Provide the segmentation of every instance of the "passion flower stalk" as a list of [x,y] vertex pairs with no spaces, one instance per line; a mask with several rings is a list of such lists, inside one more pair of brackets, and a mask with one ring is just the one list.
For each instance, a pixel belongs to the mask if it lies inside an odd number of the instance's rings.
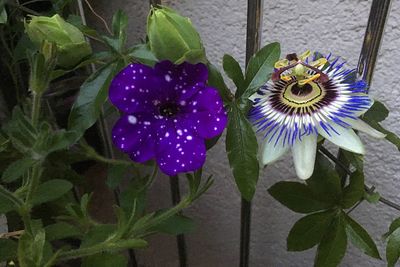
[[203,63],[194,64],[184,63],[179,65],[175,65],[169,61],[162,61],[153,68],[140,64],[131,64],[122,70],[113,80],[110,86],[109,95],[110,100],[123,114],[113,128],[112,137],[114,144],[121,150],[129,155],[133,161],[144,162],[154,158],[163,172],[168,175],[175,175],[179,173],[193,171],[201,168],[205,161],[206,153],[205,139],[212,138],[221,134],[226,126],[227,117],[222,100],[217,90],[206,85],[208,74],[207,68]]
[[276,161],[288,151],[292,151],[296,172],[299,178],[307,179],[312,175],[314,168],[318,134],[342,148],[355,153],[365,154],[364,147],[360,139],[353,129],[359,130],[377,138],[382,138],[386,136],[377,131],[358,118],[367,111],[373,103],[367,94],[366,88],[367,84],[363,80],[354,81],[355,70],[344,69],[344,62],[339,62],[339,58],[332,60],[330,56],[318,58],[316,53],[312,58],[311,53],[308,51],[301,55],[291,54],[276,63],[272,77],[252,98],[254,104],[249,116],[259,132],[264,132],[264,141],[261,156],[261,161],[264,165]]
[[55,43],[57,47],[58,59],[57,64],[62,67],[67,68],[72,67],[79,63],[84,58],[91,54],[91,47],[86,41],[84,36],[80,30],[71,24],[67,22],[57,14],[51,17],[41,16],[32,16],[29,22],[25,23],[25,29],[32,42],[38,47],[40,47],[44,41],[51,43]]

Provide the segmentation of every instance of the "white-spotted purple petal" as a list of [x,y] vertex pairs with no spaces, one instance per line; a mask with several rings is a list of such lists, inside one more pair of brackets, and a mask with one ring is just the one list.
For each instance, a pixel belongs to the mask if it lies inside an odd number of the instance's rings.
[[168,175],[197,170],[204,164],[206,152],[204,139],[212,138],[221,134],[226,126],[227,116],[223,106],[223,102],[216,89],[206,86],[208,76],[207,67],[201,63],[193,65],[186,62],[180,65],[175,65],[168,61],[162,61],[151,68],[141,64],[131,64],[122,70],[113,80],[110,87],[109,96],[110,100],[123,114],[113,129],[113,141],[116,146],[131,157],[135,161],[142,162],[155,158],[161,170]]

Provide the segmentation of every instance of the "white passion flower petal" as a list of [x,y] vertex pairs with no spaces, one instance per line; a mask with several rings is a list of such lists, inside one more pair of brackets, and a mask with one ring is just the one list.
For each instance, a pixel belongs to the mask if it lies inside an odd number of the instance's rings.
[[293,157],[296,173],[299,178],[304,180],[310,178],[314,170],[317,146],[317,140],[318,136],[315,134],[309,134],[311,135],[303,136],[301,140],[297,140],[293,145],[292,150]]
[[372,137],[379,139],[382,139],[386,137],[386,134],[380,132],[369,125],[360,119],[356,119],[358,120],[346,120],[346,122],[350,124],[352,127],[354,129],[365,133]]
[[272,163],[276,161],[284,155],[289,149],[289,145],[287,144],[284,145],[281,140],[281,138],[277,143],[276,141],[276,137],[269,141],[269,138],[265,138],[264,142],[261,149],[261,162],[264,166],[268,164]]
[[353,130],[349,128],[345,128],[341,126],[336,126],[336,128],[332,122],[330,122],[331,126],[333,127],[335,131],[331,130],[327,133],[321,126],[318,126],[318,133],[331,142],[340,147],[351,152],[360,154],[364,154],[365,150],[363,145],[359,137]]

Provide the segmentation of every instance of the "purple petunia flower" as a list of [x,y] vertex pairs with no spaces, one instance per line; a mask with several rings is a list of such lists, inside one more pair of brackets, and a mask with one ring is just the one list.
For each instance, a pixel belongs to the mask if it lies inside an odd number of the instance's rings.
[[222,133],[226,125],[227,117],[222,100],[216,89],[206,86],[208,75],[207,67],[201,63],[194,65],[186,62],[180,65],[175,65],[169,61],[162,61],[153,68],[140,64],[131,64],[122,70],[113,80],[110,86],[109,97],[111,101],[122,113],[120,118],[112,130],[112,138],[115,145],[130,156],[133,161],[144,162],[154,158],[162,171],[168,175],[176,175],[177,173],[193,171],[201,168],[205,161],[206,153],[205,140],[217,136]]

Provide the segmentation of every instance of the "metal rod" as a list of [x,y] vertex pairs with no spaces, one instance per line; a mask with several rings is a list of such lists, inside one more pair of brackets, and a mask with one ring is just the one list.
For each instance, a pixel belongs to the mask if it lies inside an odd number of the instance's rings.
[[[348,175],[352,174],[351,170],[337,158],[324,147],[320,145],[319,150],[320,152],[326,156],[336,164],[336,166],[338,166],[344,170]],[[400,211],[400,205],[397,204],[381,196],[379,199],[380,202],[395,209]],[[368,192],[373,192],[374,187],[373,186],[371,187],[365,185],[365,190]]]
[[[391,4],[391,0],[373,0],[371,7],[366,29],[366,30],[357,68],[358,76],[362,79],[366,81],[368,85],[367,89],[368,91],[371,86],[374,70],[385,26],[389,12]],[[341,162],[344,158],[341,148],[338,153],[338,158]],[[344,173],[341,177],[342,177],[342,185],[344,185],[347,177]]]
[[[186,246],[185,237],[183,234],[179,234],[176,239],[177,243],[180,267],[186,267],[187,265],[187,251]],[[173,205],[177,205],[181,200],[180,190],[179,183],[179,177],[177,176],[170,176],[170,185],[172,201]]]
[[[247,13],[247,22],[246,45],[246,67],[251,57],[260,49],[261,42],[262,26],[263,4],[263,0],[248,0]],[[251,223],[251,217],[252,203],[242,198],[241,203],[241,216],[240,239],[240,258],[239,267],[249,267],[250,249]]]
[[365,35],[362,48],[359,59],[357,71],[358,70],[359,77],[360,77],[366,81],[370,87],[372,82],[373,74],[379,50],[385,26],[389,12],[392,0],[373,0],[370,12]]

